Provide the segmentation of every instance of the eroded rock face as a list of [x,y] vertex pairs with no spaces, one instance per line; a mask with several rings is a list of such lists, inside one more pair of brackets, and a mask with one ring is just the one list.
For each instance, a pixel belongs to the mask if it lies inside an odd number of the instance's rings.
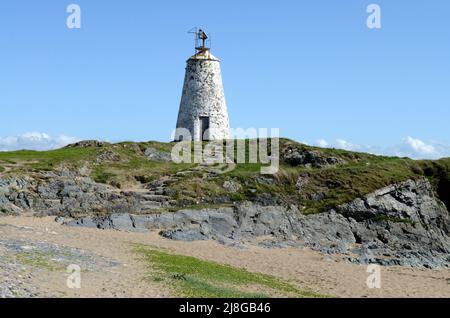
[[59,220],[65,224],[73,226],[83,226],[132,231],[160,230],[161,235],[170,239],[187,241],[212,239],[227,245],[238,245],[259,237],[271,237],[263,245],[269,247],[296,246],[307,246],[325,253],[340,253],[347,254],[350,261],[362,264],[376,263],[384,265],[400,265],[418,267],[447,267],[450,260],[449,215],[444,205],[436,199],[428,181],[424,179],[416,181],[409,181],[382,189],[363,198],[341,206],[329,212],[315,215],[304,216],[294,207],[286,208],[279,206],[264,207],[247,202],[231,208],[195,210],[186,210],[175,213],[166,213],[155,215],[141,215],[117,214],[97,219],[89,217],[81,220]]
[[91,148],[104,147],[105,145],[109,145],[109,143],[96,140],[83,140],[85,141],[80,141],[66,146],[66,148]]
[[346,216],[360,221],[378,217],[395,218],[400,222],[415,223],[430,228],[434,227],[438,228],[446,234],[450,234],[449,221],[449,216],[445,206],[435,195],[429,182],[423,178],[416,181],[410,180],[378,190],[362,199],[358,199],[350,203],[337,208],[338,212]]
[[[450,221],[449,214],[444,204],[437,199],[429,182],[425,179],[420,179],[415,181],[411,180],[381,189],[362,198],[338,207],[334,210],[324,214],[307,217],[308,221],[304,237],[316,237],[311,243],[324,239],[329,244],[318,244],[332,251],[344,251],[353,252],[357,256],[351,257],[352,261],[365,264],[370,263],[377,263],[385,265],[402,265],[431,267],[448,266],[450,262],[450,244],[449,231]],[[329,230],[325,235],[317,237],[317,233]],[[330,245],[333,241],[338,242],[336,249]]]
[[295,147],[287,147],[282,150],[280,156],[281,160],[293,166],[319,167],[323,167],[341,164],[346,164],[345,160],[337,157],[332,156],[328,156],[318,151],[311,150],[307,150]]
[[349,260],[362,264],[375,263],[387,265],[402,265],[418,267],[441,267],[450,265],[450,223],[449,214],[444,204],[437,199],[427,179],[410,180],[378,190],[364,197],[338,207],[325,213],[305,216],[294,205],[288,208],[279,206],[275,202],[271,205],[246,202],[229,208],[194,210],[184,210],[174,213],[154,213],[167,204],[168,197],[162,192],[155,191],[146,193],[117,191],[108,186],[96,183],[80,173],[65,170],[56,173],[49,172],[39,179],[28,177],[12,178],[0,181],[0,213],[18,214],[31,211],[38,215],[59,215],[58,221],[66,225],[130,231],[159,230],[162,236],[176,240],[216,240],[221,243],[236,246],[264,238],[259,244],[269,247],[298,246],[307,246],[325,253],[346,253]]
[[[439,266],[448,266],[450,262],[450,240],[449,236],[450,222],[449,214],[444,204],[437,199],[429,182],[425,179],[411,180],[381,189],[363,198],[341,206],[335,210],[349,220],[351,229],[356,241],[362,245],[361,249],[355,252],[360,254],[359,261],[366,263],[375,259],[380,263],[404,265],[421,265],[430,267]],[[395,255],[396,259],[388,259]]]
[[0,180],[0,214],[17,214],[29,212],[39,216],[52,215],[78,217],[97,214],[108,215],[119,213],[143,213],[162,206],[169,200],[165,195],[154,195],[129,192],[121,192],[109,186],[97,183],[82,173],[68,170],[57,172],[45,172],[37,178],[25,177],[16,177]]
[[155,161],[170,162],[172,161],[171,156],[171,154],[166,152],[160,151],[154,148],[150,147],[148,147],[145,151],[144,153],[146,157],[150,160]]

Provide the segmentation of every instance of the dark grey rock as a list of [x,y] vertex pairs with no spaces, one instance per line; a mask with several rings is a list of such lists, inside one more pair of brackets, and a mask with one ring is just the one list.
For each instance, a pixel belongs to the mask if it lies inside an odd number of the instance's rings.
[[84,140],[86,141],[82,141],[67,145],[65,148],[90,148],[95,147],[93,148],[99,147],[103,147],[107,145],[109,145],[109,143],[96,140]]
[[231,193],[235,193],[242,189],[242,186],[237,182],[233,180],[228,180],[223,183],[223,187],[226,191]]
[[144,155],[150,160],[155,161],[170,162],[172,161],[171,156],[171,154],[166,152],[161,151],[150,147],[145,150]]
[[270,193],[260,193],[262,194],[257,194],[253,199],[252,201],[256,204],[264,206],[273,206],[280,205],[280,203],[281,203],[279,199]]
[[27,211],[31,211],[40,216],[49,215],[80,217],[80,215],[111,214],[118,213],[140,213],[144,205],[139,203],[139,198],[116,194],[113,188],[102,184],[98,184],[78,171],[73,171],[66,169],[54,172],[45,172],[41,173],[40,177],[35,179],[27,177],[5,179],[0,181],[0,209],[1,213],[9,214],[20,213]]
[[189,229],[185,230],[181,229],[175,229],[177,230],[173,230],[163,231],[160,233],[163,237],[174,240],[185,241],[195,241],[208,240],[209,238],[201,233],[200,231],[193,229]]
[[323,167],[341,164],[345,164],[347,162],[340,158],[329,155],[319,151],[313,150],[308,150],[301,147],[288,146],[283,149],[280,154],[280,157],[282,161],[294,166],[319,167]]

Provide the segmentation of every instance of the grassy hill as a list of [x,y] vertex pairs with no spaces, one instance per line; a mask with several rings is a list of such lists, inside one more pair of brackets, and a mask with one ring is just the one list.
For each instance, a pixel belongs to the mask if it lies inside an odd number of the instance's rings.
[[[450,208],[450,158],[432,161],[422,160],[418,161],[406,158],[378,156],[341,150],[320,148],[303,145],[287,139],[280,139],[280,171],[274,175],[260,175],[261,164],[237,164],[230,172],[220,173],[221,166],[207,167],[196,164],[178,164],[168,161],[149,158],[145,153],[148,149],[166,155],[171,151],[174,143],[146,142],[138,143],[128,142],[113,144],[93,142],[80,143],[56,150],[39,152],[35,151],[0,152],[0,178],[17,175],[36,175],[43,171],[57,170],[62,168],[77,169],[83,167],[96,182],[107,184],[120,189],[126,189],[177,176],[170,184],[171,196],[182,206],[196,207],[228,205],[234,202],[246,200],[257,201],[267,204],[298,204],[305,214],[322,212],[388,185],[406,180],[425,177],[430,180],[437,194],[446,205]],[[232,189],[225,184],[232,185]]]

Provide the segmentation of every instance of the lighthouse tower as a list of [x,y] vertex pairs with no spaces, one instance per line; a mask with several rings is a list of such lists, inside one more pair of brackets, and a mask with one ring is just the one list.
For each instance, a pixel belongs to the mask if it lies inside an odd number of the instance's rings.
[[[180,106],[177,123],[177,128],[175,136],[175,141],[182,141],[188,139],[198,141],[229,139],[229,120],[221,75],[220,61],[210,53],[210,48],[206,46],[208,35],[201,29],[195,32],[196,36],[196,54],[188,59],[187,64]],[[183,132],[189,131],[190,136],[188,138]]]

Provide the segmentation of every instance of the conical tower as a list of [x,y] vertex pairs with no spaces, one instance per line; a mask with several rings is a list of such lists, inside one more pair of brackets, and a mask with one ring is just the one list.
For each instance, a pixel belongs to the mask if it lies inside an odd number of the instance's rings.
[[205,32],[200,29],[196,34],[196,54],[187,60],[187,64],[182,95],[178,117],[175,139],[177,142],[188,138],[181,133],[186,130],[190,133],[190,139],[195,141],[208,140],[220,140],[229,138],[229,118],[225,98],[221,74],[220,61],[210,53],[210,49],[205,45],[208,38]]

